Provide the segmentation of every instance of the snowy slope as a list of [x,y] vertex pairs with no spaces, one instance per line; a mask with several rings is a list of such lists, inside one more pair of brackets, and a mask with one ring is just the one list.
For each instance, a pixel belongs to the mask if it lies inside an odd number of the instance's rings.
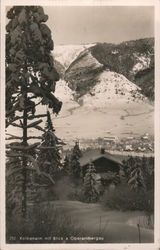
[[[140,92],[140,88],[128,80],[127,78],[120,74],[113,72],[104,70],[96,80],[96,85],[77,101],[82,104],[79,106],[74,99],[75,92],[70,90],[67,83],[63,81],[57,84],[55,95],[59,97],[63,102],[63,106],[62,111],[54,122],[56,128],[57,134],[60,138],[64,138],[67,143],[71,143],[76,139],[90,138],[94,139],[98,137],[104,137],[108,132],[112,135],[122,137],[130,135],[141,135],[146,132],[152,134],[153,132],[153,107],[149,104],[147,99]],[[145,129],[144,126],[144,121],[145,123]]]
[[100,74],[96,84],[91,91],[82,97],[83,103],[84,106],[93,108],[94,107],[104,107],[110,103],[110,104],[114,104],[118,105],[118,103],[122,103],[127,104],[134,102],[141,102],[147,99],[140,92],[140,88],[136,85],[128,80],[127,78],[120,74],[113,72],[104,70],[101,74]]
[[86,94],[77,101],[75,101],[76,92],[70,89],[67,82],[64,80],[57,81],[55,95],[59,100],[63,102],[62,111],[64,110],[66,111],[72,109],[79,108],[79,103],[81,103],[82,108],[90,107],[91,108],[97,107],[99,108],[103,108],[109,104],[117,105],[120,104],[131,104],[135,102],[139,103],[147,101],[147,98],[140,93],[141,89],[122,75],[111,71],[104,70],[99,76],[96,81],[96,85]]
[[140,71],[143,70],[144,70],[150,67],[151,59],[149,55],[147,54],[145,54],[141,55],[143,54],[134,53],[134,56],[136,60],[136,63],[132,69],[133,74],[135,74]]
[[63,102],[62,108],[60,114],[61,115],[67,112],[70,112],[71,110],[79,107],[79,105],[74,99],[75,92],[71,90],[68,86],[68,82],[67,84],[65,80],[59,80],[56,84],[56,88],[55,95],[59,100]]
[[[99,75],[98,82],[92,90],[90,95],[89,93],[82,97],[81,107],[74,99],[75,92],[70,89],[65,81],[61,80],[56,84],[55,96],[59,98],[63,103],[62,109],[56,118],[52,113],[52,118],[53,124],[56,130],[56,135],[64,140],[67,144],[73,143],[75,139],[91,139],[89,138],[95,139],[99,137],[103,137],[108,134],[120,137],[129,136],[129,135],[134,136],[141,135],[145,133],[153,134],[153,119],[154,115],[153,108],[139,92],[139,88],[134,84],[129,81],[122,75],[109,71],[105,71]],[[21,129],[10,126],[6,131],[10,133],[21,135]],[[37,113],[40,114],[46,112],[46,107],[41,105],[37,107]],[[40,135],[40,132],[34,129],[30,129],[29,135]],[[41,126],[45,125],[46,118]],[[133,92],[135,96],[133,99]]]
[[81,52],[87,48],[94,46],[96,44],[88,44],[84,45],[61,45],[55,46],[53,54],[54,58],[58,61],[67,69],[72,62],[76,59],[80,52]]
[[74,91],[71,90],[68,86],[68,85],[65,80],[60,80],[56,83],[56,87],[55,94],[58,99],[65,102],[66,103],[74,100],[73,95],[74,95]]

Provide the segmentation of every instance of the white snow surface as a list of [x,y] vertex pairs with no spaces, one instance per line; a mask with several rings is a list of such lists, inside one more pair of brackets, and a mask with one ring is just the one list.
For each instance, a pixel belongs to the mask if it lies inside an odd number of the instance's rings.
[[56,88],[55,95],[59,100],[63,102],[64,106],[63,104],[62,107],[61,114],[65,112],[69,111],[78,107],[79,107],[79,105],[74,99],[75,92],[71,90],[68,86],[68,84],[65,80],[61,80],[61,78],[56,84]]
[[120,74],[114,72],[108,71],[103,71],[100,75],[96,85],[94,87],[91,91],[84,96],[82,97],[83,105],[89,107],[93,108],[94,107],[104,107],[110,103],[110,104],[114,104],[118,105],[118,103],[125,103],[140,102],[145,100],[145,98],[140,92],[141,89],[136,85],[128,80],[127,78]]
[[151,60],[149,56],[147,55],[140,55],[136,53],[134,55],[136,59],[136,63],[137,62],[134,66],[132,70],[132,71],[135,75],[138,71],[147,69],[148,68],[149,68]]
[[61,80],[61,78],[57,83],[56,81],[56,86],[55,95],[58,99],[65,102],[74,101],[74,100],[73,96],[75,92],[71,90],[68,86],[68,84],[65,80]]
[[[145,97],[140,93],[141,89],[136,85],[128,80],[127,78],[120,74],[110,71],[105,70],[100,74],[96,84],[91,91],[82,97],[80,99],[80,103],[82,103],[84,108],[88,107],[89,108],[93,109],[94,107],[99,108],[103,108],[109,104],[112,105],[124,104],[136,102],[140,103],[148,99]],[[73,91],[69,88],[68,83],[64,80],[59,80],[56,84],[56,88],[55,95],[59,100],[63,102],[62,111],[65,110],[65,111],[73,109],[80,107],[78,103],[78,102],[75,101],[74,96],[76,95],[75,91]]]
[[58,61],[67,69],[71,63],[75,60],[80,53],[84,50],[95,45],[96,44],[86,44],[84,45],[59,45],[55,46],[53,54],[54,58]]

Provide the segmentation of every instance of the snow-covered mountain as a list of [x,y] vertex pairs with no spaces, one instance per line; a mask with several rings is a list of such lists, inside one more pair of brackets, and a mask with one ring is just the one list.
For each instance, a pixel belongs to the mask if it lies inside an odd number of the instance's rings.
[[[141,135],[145,133],[153,134],[154,107],[149,100],[153,98],[154,88],[154,67],[152,41],[148,40],[146,41],[133,41],[119,45],[105,44],[76,45],[72,46],[66,45],[55,47],[54,56],[56,62],[57,70],[60,70],[61,79],[56,84],[55,96],[63,102],[62,109],[57,117],[52,114],[53,123],[55,127],[57,136],[68,142],[73,142],[74,139],[103,137],[108,134],[120,137]],[[37,113],[44,113],[46,110],[46,106],[37,106]],[[33,129],[30,133],[35,135],[36,131]],[[12,132],[9,127],[8,133]]]
[[96,85],[93,87],[91,91],[82,97],[83,103],[84,106],[91,107],[95,107],[99,108],[104,107],[110,104],[115,104],[119,105],[120,103],[125,105],[130,103],[137,102],[141,103],[146,100],[148,99],[145,97],[140,93],[141,89],[136,85],[128,80],[127,78],[120,74],[113,72],[104,70],[101,74],[99,74]]
[[57,61],[61,63],[62,67],[63,65],[66,70],[72,62],[76,59],[80,52],[84,51],[85,49],[95,45],[96,44],[88,44],[84,45],[59,45],[55,46],[54,50],[53,55]]
[[[105,44],[98,44],[91,46],[66,46],[58,47],[55,55],[55,59],[65,66],[65,70],[62,81],[57,82],[55,95],[63,102],[62,110],[54,122],[58,136],[72,142],[74,138],[96,138],[100,136],[105,136],[108,132],[112,135],[116,135],[119,137],[131,134],[140,135],[146,132],[153,135],[153,119],[154,109],[147,96],[149,91],[153,97],[153,55],[152,40],[143,40],[141,41],[133,41],[119,45]],[[144,50],[144,45],[146,46]],[[150,88],[148,93],[147,91]]]
[[[66,52],[67,47],[62,45],[63,49],[58,47],[59,53],[57,58],[55,53],[55,59],[61,61],[65,65],[66,63],[67,67],[62,77],[69,83],[69,87],[76,91],[78,97],[87,94],[96,84],[100,74],[105,70],[109,70],[121,74],[141,88],[142,94],[149,98],[150,100],[154,100],[154,40],[145,38],[133,41],[125,42],[118,45],[103,43],[98,43],[94,45],[82,46],[82,45],[73,47],[75,46],[68,47],[70,52]],[[63,54],[63,50],[65,53]]]
[[61,80],[57,83],[55,95],[63,102],[62,110],[56,119],[53,115],[53,119],[57,135],[68,143],[72,143],[74,139],[95,139],[98,137],[103,137],[108,134],[120,137],[124,137],[130,135],[134,136],[141,135],[145,133],[153,134],[153,121],[154,109],[146,97],[141,94],[139,87],[120,74],[110,71],[104,70],[99,76],[96,83],[91,91],[77,99],[76,92],[77,91],[71,90],[67,82]]
[[127,78],[120,74],[110,71],[104,70],[99,76],[96,81],[96,85],[89,92],[78,99],[77,100],[76,91],[71,90],[68,84],[65,80],[60,80],[57,82],[55,94],[58,99],[63,102],[61,113],[64,112],[81,107],[93,109],[94,108],[100,108],[98,109],[104,108],[109,105],[111,106],[117,104],[121,104],[125,105],[130,104],[134,102],[138,103],[147,102],[147,97],[145,97],[140,93],[141,89],[136,85],[128,80]]

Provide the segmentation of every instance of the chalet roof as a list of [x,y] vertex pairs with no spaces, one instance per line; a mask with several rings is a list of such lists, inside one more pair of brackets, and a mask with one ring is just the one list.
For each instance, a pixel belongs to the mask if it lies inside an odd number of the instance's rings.
[[102,154],[100,150],[98,149],[99,150],[95,149],[97,150],[90,150],[83,153],[83,155],[80,159],[80,165],[83,166],[84,166],[101,158],[105,158],[120,165],[122,165],[122,160],[116,155],[111,154],[107,152],[106,152]]

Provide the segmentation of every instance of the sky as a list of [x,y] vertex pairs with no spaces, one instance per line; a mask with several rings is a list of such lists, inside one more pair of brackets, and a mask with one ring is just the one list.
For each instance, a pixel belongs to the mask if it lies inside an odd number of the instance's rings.
[[154,36],[154,7],[150,6],[108,6],[45,6],[44,9],[45,13],[49,15],[49,18],[46,24],[49,26],[52,31],[52,35],[55,45],[64,44],[82,44],[99,42],[118,43],[125,41]]

